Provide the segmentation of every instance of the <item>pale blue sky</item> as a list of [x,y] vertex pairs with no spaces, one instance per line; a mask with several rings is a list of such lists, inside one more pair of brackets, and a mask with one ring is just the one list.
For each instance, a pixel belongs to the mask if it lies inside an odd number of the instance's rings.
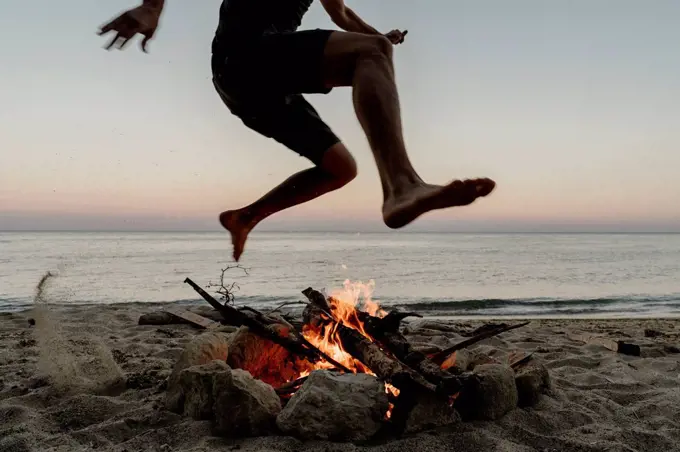
[[[407,42],[395,51],[408,149],[417,169],[428,182],[445,182],[453,178],[483,176],[495,178],[499,185],[494,195],[469,207],[424,216],[412,229],[591,229],[680,229],[680,50],[680,0],[427,0],[348,0],[348,4],[378,29],[408,28]],[[124,52],[101,49],[108,40],[95,35],[98,26],[136,2],[124,0],[4,1],[0,10],[0,55],[0,229],[103,228],[216,228],[216,213],[244,205],[308,163],[291,151],[246,129],[221,103],[210,82],[209,56],[220,0],[169,0],[156,37],[144,55],[135,41]],[[356,156],[360,166],[360,178],[341,191],[272,218],[264,226],[282,228],[380,229],[381,191],[372,157],[353,113],[349,89],[339,89],[329,95],[308,97]],[[316,3],[303,21],[303,28],[335,28]]]

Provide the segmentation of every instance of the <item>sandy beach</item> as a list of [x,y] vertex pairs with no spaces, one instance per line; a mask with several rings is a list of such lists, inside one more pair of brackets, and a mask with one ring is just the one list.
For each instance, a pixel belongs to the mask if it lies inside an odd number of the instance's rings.
[[[672,347],[680,345],[680,320],[533,320],[530,325],[482,342],[473,347],[502,361],[512,352],[533,352],[549,368],[554,394],[543,397],[534,408],[517,408],[497,421],[461,423],[392,440],[363,444],[307,442],[284,436],[232,439],[212,436],[209,423],[187,419],[163,409],[164,383],[185,344],[202,332],[190,325],[138,326],[139,315],[164,308],[156,304],[123,304],[104,306],[45,306],[24,312],[0,314],[0,451],[139,451],[203,451],[222,450],[263,451],[465,451],[680,451],[680,354]],[[570,332],[600,333],[613,339],[624,339],[641,345],[642,357],[622,355],[598,345],[586,345],[567,338]],[[458,340],[455,334],[427,333],[419,338],[442,347]],[[479,326],[483,321],[448,321],[463,328]],[[191,308],[199,312],[206,308],[198,304]],[[36,325],[29,325],[29,318],[36,319]]]

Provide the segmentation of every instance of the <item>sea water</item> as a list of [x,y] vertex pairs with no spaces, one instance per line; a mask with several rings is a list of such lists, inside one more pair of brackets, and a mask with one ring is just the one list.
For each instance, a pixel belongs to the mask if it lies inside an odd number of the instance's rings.
[[[456,316],[578,316],[631,317],[680,315],[680,234],[504,234],[404,233],[391,231],[383,233],[252,233],[241,262],[245,270],[236,268],[225,271],[225,283],[235,282],[235,304],[262,307],[303,299],[300,291],[308,287],[326,290],[342,287],[346,280],[373,284],[373,299],[388,307],[397,306],[433,315]],[[32,302],[35,286],[46,271],[58,273],[50,288],[50,302],[80,304],[187,301],[201,299],[184,281],[187,276],[203,286],[218,282],[223,268],[232,265],[230,240],[226,233],[164,232],[0,232],[0,311],[26,309]]]

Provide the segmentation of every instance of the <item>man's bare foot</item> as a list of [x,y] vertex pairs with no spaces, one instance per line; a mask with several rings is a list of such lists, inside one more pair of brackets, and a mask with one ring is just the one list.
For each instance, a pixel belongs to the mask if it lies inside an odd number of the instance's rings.
[[489,195],[495,187],[495,182],[487,177],[482,179],[456,180],[445,186],[429,185],[417,185],[407,190],[401,196],[386,200],[383,206],[383,216],[385,224],[389,227],[394,229],[403,227],[425,213],[434,210],[457,206],[465,206],[474,202],[477,198]]
[[254,225],[250,222],[243,218],[243,216],[240,211],[236,210],[232,211],[226,211],[220,214],[219,220],[223,227],[229,231],[231,235],[233,247],[233,257],[235,261],[239,260],[244,250],[245,243],[249,233],[252,229]]

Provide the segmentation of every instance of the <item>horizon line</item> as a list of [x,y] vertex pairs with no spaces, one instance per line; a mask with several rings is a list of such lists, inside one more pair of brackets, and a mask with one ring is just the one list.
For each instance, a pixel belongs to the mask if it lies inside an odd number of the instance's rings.
[[[251,234],[273,233],[284,234],[309,234],[322,233],[345,234],[452,234],[467,235],[471,234],[482,235],[507,234],[542,234],[565,235],[571,234],[628,235],[680,235],[680,230],[632,230],[628,231],[616,230],[535,230],[531,231],[525,230],[500,230],[496,231],[482,230],[463,230],[453,231],[431,230],[406,230],[398,231],[390,230],[386,231],[366,230],[342,230],[322,229],[314,230],[268,229],[269,230],[252,231]],[[227,233],[226,231],[218,230],[194,229],[28,229],[24,230],[18,229],[12,229],[6,230],[0,229],[0,233],[181,233],[204,234]]]

